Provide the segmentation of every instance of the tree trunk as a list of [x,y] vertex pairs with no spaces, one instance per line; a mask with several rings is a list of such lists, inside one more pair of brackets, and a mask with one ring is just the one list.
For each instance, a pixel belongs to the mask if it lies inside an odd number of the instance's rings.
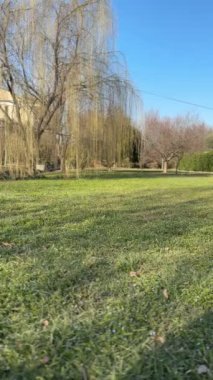
[[175,172],[176,176],[178,173],[178,169],[180,161],[181,160],[177,159],[175,167]]
[[163,162],[163,173],[166,174],[167,174],[168,167],[168,163],[165,159]]
[[178,157],[177,156],[176,163],[176,167],[175,165],[176,172],[176,176],[178,174],[178,170],[180,162],[183,157],[183,154],[181,155]]

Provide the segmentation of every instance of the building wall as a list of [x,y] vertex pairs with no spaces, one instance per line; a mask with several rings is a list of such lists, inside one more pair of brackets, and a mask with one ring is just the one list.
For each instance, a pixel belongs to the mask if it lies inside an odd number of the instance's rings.
[[5,120],[7,119],[4,112],[3,112],[1,108],[3,108],[8,114],[8,116],[16,121],[15,112],[13,101],[13,100],[10,93],[8,93],[10,92],[0,88],[0,120]]
[[[16,111],[13,100],[11,94],[7,91],[3,89],[0,88],[0,119],[1,123],[7,120],[7,118],[4,111],[6,111],[7,112],[9,117],[16,123],[18,122],[18,117],[17,119]],[[33,118],[32,117],[32,113],[26,108],[22,107],[20,108],[20,112],[21,118],[23,123],[27,125],[32,125]],[[2,108],[4,109],[2,111],[1,107]]]

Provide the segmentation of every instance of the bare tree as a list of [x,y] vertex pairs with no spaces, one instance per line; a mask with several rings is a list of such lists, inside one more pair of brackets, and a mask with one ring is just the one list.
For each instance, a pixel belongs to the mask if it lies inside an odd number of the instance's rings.
[[146,141],[144,154],[149,155],[149,154],[153,155],[154,154],[156,158],[162,160],[162,168],[164,173],[167,173],[168,163],[174,160],[177,172],[179,163],[185,153],[188,152],[200,151],[204,149],[206,129],[204,124],[200,123],[198,119],[190,115],[187,115],[183,117],[169,118],[160,118],[159,114],[155,112],[151,112],[146,117],[146,122],[144,134],[145,140]]

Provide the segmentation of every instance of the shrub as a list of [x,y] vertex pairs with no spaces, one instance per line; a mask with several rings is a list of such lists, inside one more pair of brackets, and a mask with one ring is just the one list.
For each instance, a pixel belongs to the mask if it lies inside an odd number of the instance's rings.
[[198,153],[188,154],[184,155],[184,156],[181,161],[179,167],[179,169],[183,170],[194,171],[200,171],[213,172],[213,151],[209,151],[209,152]]

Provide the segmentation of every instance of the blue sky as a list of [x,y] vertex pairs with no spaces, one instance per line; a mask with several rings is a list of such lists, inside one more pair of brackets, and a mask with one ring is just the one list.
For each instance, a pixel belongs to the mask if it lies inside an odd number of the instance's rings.
[[[162,95],[184,100],[213,108],[213,0],[112,0],[116,23],[116,47],[125,55],[131,78],[138,89],[149,91]],[[163,115],[171,116],[188,112],[198,113],[201,119],[213,126],[213,110],[206,110],[144,94],[142,94],[145,110],[156,109]]]

